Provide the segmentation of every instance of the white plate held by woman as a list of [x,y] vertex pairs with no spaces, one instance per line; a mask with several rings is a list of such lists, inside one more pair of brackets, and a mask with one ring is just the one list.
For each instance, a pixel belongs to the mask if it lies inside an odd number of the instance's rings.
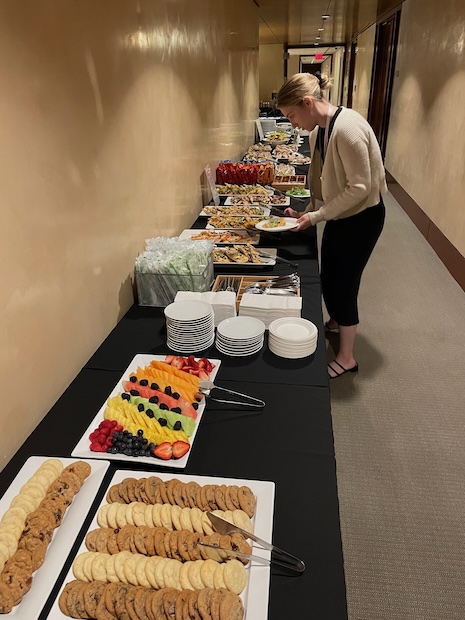
[[276,218],[284,221],[284,225],[272,226],[269,225],[270,220],[263,220],[257,223],[255,226],[256,229],[261,230],[268,232],[280,232],[284,231],[289,230],[297,226],[297,222],[296,218],[283,217],[281,218]]

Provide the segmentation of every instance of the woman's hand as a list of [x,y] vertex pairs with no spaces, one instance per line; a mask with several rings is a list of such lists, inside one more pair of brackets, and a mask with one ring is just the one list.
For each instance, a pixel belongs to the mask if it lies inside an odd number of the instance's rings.
[[310,215],[308,212],[299,217],[300,213],[289,207],[284,210],[284,214],[290,217],[296,218],[296,227],[289,230],[293,232],[298,232],[306,229],[312,226]]

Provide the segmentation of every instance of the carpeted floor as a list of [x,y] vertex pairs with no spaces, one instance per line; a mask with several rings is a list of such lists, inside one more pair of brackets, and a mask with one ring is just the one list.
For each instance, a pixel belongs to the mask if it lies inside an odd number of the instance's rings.
[[[465,616],[465,294],[394,199],[389,194],[386,199],[387,215],[385,229],[365,271],[360,294],[360,325],[355,356],[360,366],[358,375],[349,374],[331,382],[332,407],[341,520],[350,620],[463,620]],[[328,359],[332,358],[338,337],[332,334],[328,343]]]

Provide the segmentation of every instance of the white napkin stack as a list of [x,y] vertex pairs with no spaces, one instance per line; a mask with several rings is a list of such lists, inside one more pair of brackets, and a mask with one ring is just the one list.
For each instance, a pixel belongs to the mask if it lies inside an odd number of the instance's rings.
[[238,312],[240,316],[248,316],[260,319],[268,328],[270,323],[275,320],[284,317],[301,317],[302,303],[302,297],[293,296],[289,296],[243,293]]
[[216,327],[222,320],[236,316],[236,293],[231,291],[205,292],[178,291],[175,298],[175,301],[183,300],[201,300],[210,303],[214,312],[214,323]]

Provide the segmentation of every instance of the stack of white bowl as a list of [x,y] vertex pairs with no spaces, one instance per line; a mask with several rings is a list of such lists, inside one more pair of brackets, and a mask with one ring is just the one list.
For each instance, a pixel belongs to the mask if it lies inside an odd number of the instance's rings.
[[272,322],[269,326],[268,346],[271,351],[278,356],[290,359],[296,359],[306,357],[313,354],[316,350],[318,337],[318,329],[313,323],[303,318],[291,317],[283,317]]
[[256,354],[263,346],[264,340],[265,326],[263,322],[258,319],[251,317],[244,317],[238,316],[226,319],[219,323],[217,327],[216,348],[221,352],[227,355],[240,357]]
[[192,353],[198,351],[203,351],[213,344],[214,340],[214,315],[212,307],[209,303],[201,300],[185,300],[181,301],[176,301],[167,306],[164,311],[166,319],[167,333],[167,346],[174,351],[182,353]]

